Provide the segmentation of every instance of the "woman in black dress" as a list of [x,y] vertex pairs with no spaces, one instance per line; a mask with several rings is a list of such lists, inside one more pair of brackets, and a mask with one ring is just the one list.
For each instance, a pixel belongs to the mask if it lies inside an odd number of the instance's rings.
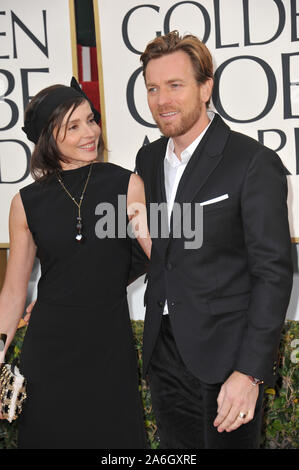
[[[110,213],[118,214],[120,200],[127,196],[127,206],[136,202],[144,204],[144,192],[142,180],[136,175],[114,164],[98,162],[103,147],[100,128],[97,123],[100,117],[80,89],[56,85],[41,91],[31,102],[26,112],[24,132],[36,144],[32,159],[32,172],[35,182],[23,188],[12,200],[10,216],[10,253],[5,281],[0,298],[0,332],[7,335],[5,349],[0,354],[0,362],[4,362],[4,355],[13,338],[23,311],[28,283],[35,256],[39,258],[41,265],[41,276],[38,286],[38,295],[24,340],[19,368],[27,380],[27,399],[18,423],[19,435],[19,448],[137,449],[146,447],[141,400],[138,389],[138,371],[127,301],[127,288],[131,258],[132,240],[123,229],[119,232],[120,219],[115,221],[115,236],[103,238],[104,226],[99,218],[101,203],[109,204]],[[137,239],[149,257],[150,241],[148,237]],[[122,223],[127,223],[126,205]]]

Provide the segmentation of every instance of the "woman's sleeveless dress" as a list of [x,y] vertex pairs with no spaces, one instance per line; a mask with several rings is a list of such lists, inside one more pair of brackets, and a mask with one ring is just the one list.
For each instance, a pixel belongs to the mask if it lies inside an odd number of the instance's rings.
[[[38,286],[38,298],[33,310],[22,348],[20,367],[28,382],[27,391],[28,397],[19,420],[19,448],[106,449],[137,449],[146,447],[142,407],[138,387],[137,359],[128,309],[126,289],[130,265],[131,239],[123,233],[127,221],[124,200],[126,195],[131,172],[111,163],[94,163],[82,205],[82,217],[84,241],[81,245],[75,240],[78,209],[62,188],[55,175],[45,182],[34,182],[20,191],[29,227],[37,246],[37,254],[41,264],[41,276]],[[82,192],[89,170],[89,165],[78,169],[62,171],[62,180],[72,195],[78,200]],[[107,206],[111,218],[114,209],[116,215],[115,238],[98,238],[99,232],[108,229],[98,213]],[[117,214],[119,210],[120,230],[122,237],[118,237]],[[110,233],[114,226],[109,223]]]

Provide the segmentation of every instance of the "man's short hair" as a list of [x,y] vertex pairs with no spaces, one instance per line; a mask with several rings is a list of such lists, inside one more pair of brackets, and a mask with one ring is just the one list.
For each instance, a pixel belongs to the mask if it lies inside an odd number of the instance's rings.
[[193,35],[189,34],[180,37],[178,30],[175,30],[165,35],[157,37],[149,43],[140,58],[143,68],[143,75],[145,80],[146,68],[150,60],[159,58],[165,55],[168,55],[178,51],[183,51],[189,56],[193,66],[196,81],[200,84],[205,83],[208,78],[214,78],[213,69],[213,62],[212,57],[207,47],[200,39]]

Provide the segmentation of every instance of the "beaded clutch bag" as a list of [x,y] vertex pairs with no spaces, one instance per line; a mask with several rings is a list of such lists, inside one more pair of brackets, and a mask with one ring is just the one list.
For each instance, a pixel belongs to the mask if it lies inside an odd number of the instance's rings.
[[23,403],[27,397],[26,392],[26,380],[19,370],[18,367],[13,364],[2,364],[0,371],[0,399],[2,407],[2,414],[4,418],[11,422],[16,419],[21,412]]

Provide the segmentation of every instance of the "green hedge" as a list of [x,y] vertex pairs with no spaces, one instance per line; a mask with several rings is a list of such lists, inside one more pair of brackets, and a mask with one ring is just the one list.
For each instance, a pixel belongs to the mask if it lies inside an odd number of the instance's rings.
[[[263,429],[262,436],[261,447],[268,449],[293,449],[299,447],[299,395],[298,391],[299,375],[298,369],[299,355],[299,322],[289,321],[284,325],[280,347],[279,362],[279,378],[275,388],[265,388]],[[142,396],[144,407],[145,424],[150,445],[153,450],[159,448],[159,440],[151,403],[151,399],[149,390],[144,380],[140,378],[140,389]],[[0,421],[0,449],[14,449],[17,445],[17,420],[11,424],[5,421]],[[143,321],[132,321],[132,325],[135,339],[140,369],[142,365],[142,343]],[[8,361],[19,355],[25,331],[25,327],[18,331],[12,344],[9,349],[7,356]]]

